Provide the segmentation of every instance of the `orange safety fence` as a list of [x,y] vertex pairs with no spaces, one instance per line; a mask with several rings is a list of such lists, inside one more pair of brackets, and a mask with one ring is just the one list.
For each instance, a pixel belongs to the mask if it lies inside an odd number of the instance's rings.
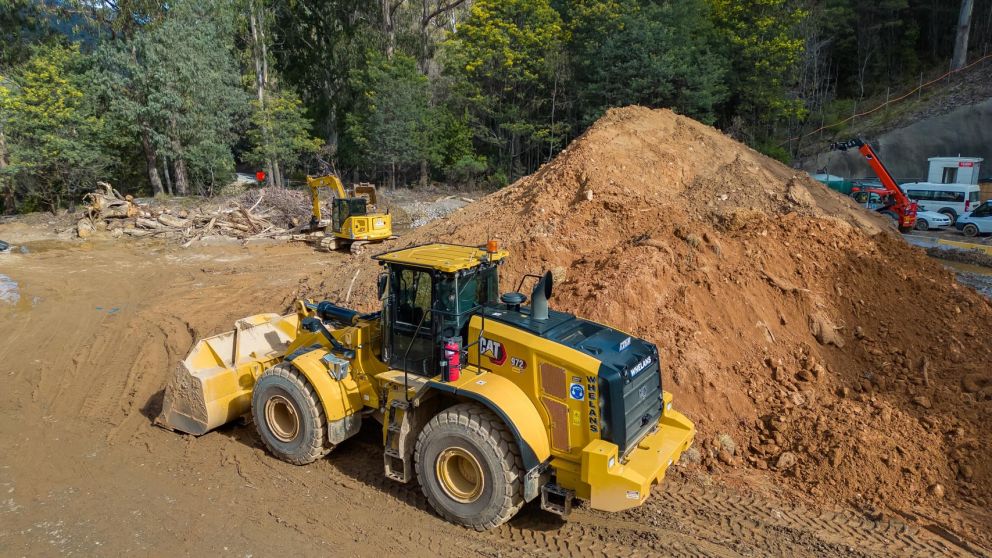
[[856,118],[866,116],[878,111],[890,105],[901,101],[940,81],[945,79],[954,74],[965,71],[986,60],[992,58],[992,54],[988,54],[958,69],[951,70],[914,88],[901,96],[888,100],[873,108],[864,112],[856,113],[842,120],[830,124],[824,125],[812,131],[783,141],[782,145],[803,139],[810,136],[841,125],[846,123]]

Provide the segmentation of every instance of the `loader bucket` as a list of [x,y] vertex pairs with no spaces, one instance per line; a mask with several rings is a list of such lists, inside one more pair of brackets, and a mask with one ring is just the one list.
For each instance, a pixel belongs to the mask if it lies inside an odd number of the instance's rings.
[[251,316],[237,321],[233,330],[198,341],[184,360],[180,362],[173,377],[165,389],[162,411],[154,423],[170,429],[200,435],[249,413],[251,404],[251,395],[254,384],[263,371],[281,361],[288,345],[296,338],[298,319],[297,313],[283,315],[267,313]]

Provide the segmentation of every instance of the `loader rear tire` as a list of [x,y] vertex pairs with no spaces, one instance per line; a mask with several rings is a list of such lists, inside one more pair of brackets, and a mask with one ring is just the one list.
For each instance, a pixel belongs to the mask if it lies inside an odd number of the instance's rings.
[[431,506],[442,516],[449,521],[481,531],[497,527],[513,517],[524,503],[523,494],[524,473],[518,446],[514,437],[505,424],[492,412],[477,404],[458,404],[442,411],[433,417],[419,434],[415,451],[415,465],[418,481]]
[[328,440],[326,430],[326,416],[316,393],[304,376],[288,363],[281,363],[265,371],[256,382],[252,394],[252,417],[260,437],[269,451],[281,460],[298,465],[308,464],[328,454],[333,447]]

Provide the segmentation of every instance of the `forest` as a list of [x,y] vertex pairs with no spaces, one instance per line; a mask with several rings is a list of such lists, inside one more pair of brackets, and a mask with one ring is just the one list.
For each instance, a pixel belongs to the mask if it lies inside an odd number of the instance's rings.
[[992,0],[556,0],[230,0],[157,2],[149,0],[0,0],[0,207],[5,214],[70,207],[100,179],[134,195],[215,195],[233,180],[235,172],[265,171],[268,186],[296,185],[304,174],[331,168],[348,180],[367,180],[392,187],[419,187],[431,182],[497,188],[530,173],[555,156],[609,108],[633,104],[668,108],[711,125],[771,156],[788,161],[793,154],[785,139],[850,114],[851,106],[902,86],[914,86],[923,74],[962,66],[989,54],[992,37]]

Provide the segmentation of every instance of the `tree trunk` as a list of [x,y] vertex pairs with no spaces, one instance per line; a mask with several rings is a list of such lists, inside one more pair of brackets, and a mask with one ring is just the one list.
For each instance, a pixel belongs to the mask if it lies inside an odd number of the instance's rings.
[[7,150],[5,140],[5,136],[2,130],[0,130],[0,187],[3,191],[4,205],[4,213],[10,215],[14,213],[16,209],[16,198],[13,183],[8,177],[4,177],[2,173],[8,165]]
[[157,166],[157,156],[156,151],[151,141],[149,129],[147,124],[142,123],[142,141],[146,162],[148,175],[152,189],[153,196],[159,196],[164,192],[162,182],[159,176]]
[[173,156],[173,167],[175,179],[175,187],[176,195],[185,196],[189,194],[189,185],[187,167],[183,152],[183,147],[179,139],[178,132],[178,127],[175,115],[170,117],[170,126],[171,136],[170,140]]
[[166,191],[171,197],[174,193],[174,190],[169,170],[168,161],[168,157],[163,157],[163,174],[165,179],[166,187]]
[[420,186],[425,189],[429,184],[429,168],[427,160],[422,160],[420,164]]
[[951,65],[951,70],[957,70],[963,68],[966,64],[971,23],[974,2],[971,0],[962,0],[960,9],[954,50]]
[[284,187],[284,183],[282,177],[280,166],[278,161],[273,161],[272,167],[273,171],[273,182],[275,186],[280,188]]
[[[261,137],[263,152],[268,152],[270,132],[267,125],[266,105],[267,65],[266,57],[267,53],[264,36],[263,13],[259,10],[256,15],[255,2],[251,1],[249,5],[249,20],[253,47],[252,52],[255,71],[255,83],[258,102],[258,110],[262,111]],[[277,185],[275,163],[268,158],[265,162],[266,176],[266,187],[272,187]]]
[[382,0],[381,4],[383,20],[383,33],[386,38],[385,53],[387,60],[392,60],[395,49],[395,30],[394,13],[397,8],[402,4],[403,0],[398,0],[394,5],[393,0]]
[[271,160],[267,160],[265,164],[266,172],[266,187],[275,187],[275,172],[273,163]]
[[173,169],[175,176],[175,195],[182,196],[188,195],[189,191],[189,186],[187,169],[185,160],[180,156],[173,161]]

